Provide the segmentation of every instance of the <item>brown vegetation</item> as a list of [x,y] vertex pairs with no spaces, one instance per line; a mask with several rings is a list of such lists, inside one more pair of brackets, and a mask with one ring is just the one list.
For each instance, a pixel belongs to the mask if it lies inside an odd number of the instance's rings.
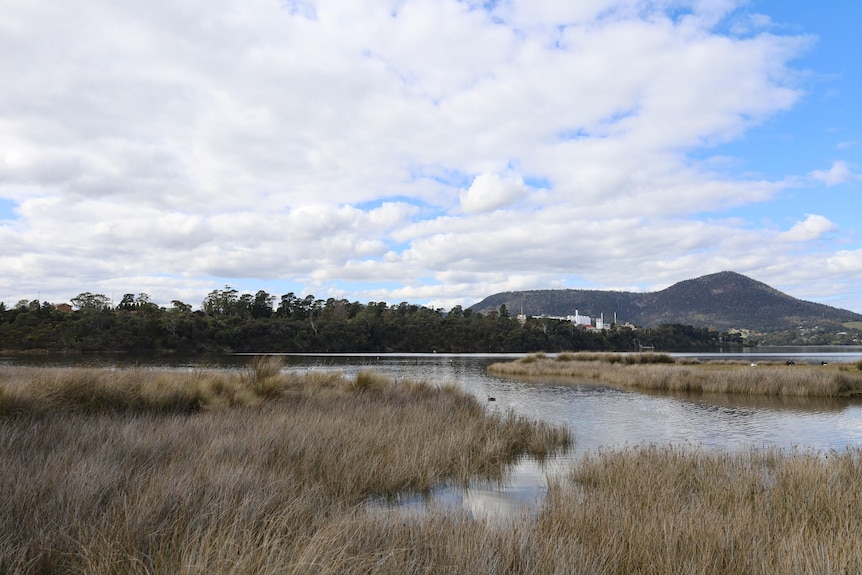
[[682,573],[766,575],[778,573],[808,574],[861,572],[862,550],[856,543],[862,526],[862,451],[821,455],[808,453],[783,454],[777,451],[754,451],[735,454],[648,447],[622,451],[592,453],[578,463],[570,474],[552,483],[547,500],[536,517],[517,517],[504,524],[474,521],[462,514],[438,511],[412,521],[392,512],[361,514],[334,522],[313,536],[303,551],[304,573],[441,573],[630,575],[675,575]]
[[438,388],[420,382],[396,383],[366,372],[353,381],[336,374],[290,375],[270,360],[259,359],[244,372],[68,369],[2,369],[0,380],[0,573],[293,573],[326,570],[312,556],[323,535],[366,515],[367,500],[426,490],[449,481],[467,483],[478,476],[501,480],[509,464],[526,452],[545,457],[569,444],[569,431],[529,421],[519,416],[490,414],[473,398],[451,386]]
[[[546,500],[538,512],[501,521],[477,520],[450,508],[412,515],[367,501],[482,475],[501,478],[507,463],[528,449],[541,456],[564,445],[570,436],[562,429],[530,423],[514,415],[492,415],[452,386],[441,389],[415,382],[397,385],[371,372],[349,381],[338,374],[288,375],[269,360],[260,360],[241,374],[212,371],[182,373],[145,370],[0,370],[0,461],[0,573],[446,574],[450,573],[619,575],[823,573],[862,572],[862,449],[821,454],[770,450],[733,453],[649,447],[586,454],[569,473],[553,480]],[[108,401],[82,392],[83,380],[111,397]],[[132,389],[124,395],[110,387]]]
[[512,362],[491,364],[489,371],[498,375],[535,378],[540,377],[568,378],[575,383],[590,381],[609,385],[650,390],[806,397],[850,397],[862,395],[862,368],[856,369],[860,364],[804,365],[786,365],[782,363],[760,363],[756,365],[740,362],[677,360],[666,354],[562,353],[552,358],[542,354],[528,356]]

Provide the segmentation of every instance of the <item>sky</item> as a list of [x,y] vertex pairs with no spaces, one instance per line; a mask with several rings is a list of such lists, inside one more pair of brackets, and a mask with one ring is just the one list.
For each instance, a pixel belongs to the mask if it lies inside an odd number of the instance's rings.
[[240,291],[396,303],[404,301],[442,308],[468,306],[500,291],[565,288],[654,291],[687,279],[727,270],[739,272],[797,297],[862,312],[862,69],[859,31],[862,3],[848,1],[748,0],[152,0],[0,0],[0,301],[11,307],[24,298],[61,303],[87,290],[119,301],[124,293],[146,293],[161,306],[177,299],[197,307],[210,291],[229,285]]

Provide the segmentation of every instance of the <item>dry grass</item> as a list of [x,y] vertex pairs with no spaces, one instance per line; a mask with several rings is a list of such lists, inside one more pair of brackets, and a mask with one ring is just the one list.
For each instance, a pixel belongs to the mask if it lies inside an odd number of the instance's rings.
[[750,452],[736,454],[692,452],[670,447],[637,449],[589,456],[572,472],[569,482],[562,482],[553,489],[541,521],[549,527],[548,537],[567,535],[571,546],[600,552],[590,560],[606,565],[602,573],[858,573],[862,567],[862,549],[854,542],[862,526],[862,467],[859,450],[825,455],[798,452],[788,457],[776,451]]
[[[78,374],[99,385],[132,386],[139,398],[132,408],[126,400],[99,401],[60,390],[61,374],[39,370],[0,370],[0,402],[16,404],[0,421],[0,573],[209,574],[447,574],[451,573],[620,575],[826,573],[862,573],[862,449],[825,453],[762,451],[732,453],[648,447],[588,454],[549,487],[549,496],[538,513],[497,521],[476,520],[454,509],[440,509],[414,516],[366,502],[455,480],[467,482],[478,474],[501,478],[507,463],[527,449],[541,454],[558,448],[569,440],[565,430],[530,423],[514,415],[490,416],[477,401],[451,387],[437,388],[418,382],[397,385],[368,373],[360,383],[331,374],[296,376],[261,368],[266,392],[255,396],[252,374],[207,373],[175,374],[174,385],[198,387],[199,405],[186,410],[145,407],[170,386],[161,373],[144,370]],[[79,402],[70,408],[58,402],[59,395]]]
[[238,374],[219,372],[168,373],[148,370],[60,370],[16,369],[0,371],[0,462],[0,573],[298,573],[327,571],[316,557],[318,546],[344,526],[367,517],[367,500],[426,490],[446,482],[468,482],[479,477],[501,480],[511,462],[529,451],[540,457],[565,447],[571,439],[568,430],[530,422],[521,416],[489,414],[475,399],[449,386],[438,388],[419,382],[397,384],[369,373],[352,381],[333,374],[289,375],[276,366],[261,362]]
[[508,376],[570,378],[574,382],[592,381],[615,386],[663,391],[808,397],[850,397],[862,395],[862,371],[851,364],[811,365],[759,364],[755,366],[741,362],[675,362],[672,357],[662,354],[622,354],[568,353],[554,358],[529,356],[512,362],[492,364],[489,369],[492,373]]
[[549,496],[537,517],[515,517],[507,525],[472,521],[463,514],[438,512],[412,521],[389,511],[345,518],[314,534],[303,552],[304,573],[461,573],[538,574],[566,573],[590,575],[771,574],[859,573],[862,568],[862,548],[857,543],[862,527],[862,467],[859,450],[823,455],[800,453],[789,455],[771,451],[731,454],[648,447],[623,451],[593,453],[578,463],[569,475],[552,484]]

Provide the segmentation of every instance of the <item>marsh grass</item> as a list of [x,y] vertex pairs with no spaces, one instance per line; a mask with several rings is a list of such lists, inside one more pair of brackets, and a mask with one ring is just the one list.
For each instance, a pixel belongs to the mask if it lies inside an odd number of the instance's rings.
[[240,371],[240,383],[258,397],[273,397],[278,395],[283,391],[282,387],[284,380],[280,377],[283,367],[283,359],[276,356],[261,355],[253,358],[249,366]]
[[557,538],[566,533],[570,546],[601,551],[596,559],[606,564],[605,573],[857,573],[862,567],[862,551],[853,541],[862,528],[862,467],[859,449],[825,454],[796,452],[789,455],[772,450],[737,453],[716,453],[670,447],[652,447],[591,454],[582,460],[567,479],[552,487],[539,530]]
[[[421,382],[384,382],[371,373],[362,385],[333,373],[278,374],[278,393],[253,396],[247,379],[224,373],[163,374],[145,369],[82,374],[0,369],[0,397],[6,406],[10,395],[23,406],[0,419],[0,573],[209,574],[515,574],[572,573],[587,575],[756,574],[862,573],[862,449],[823,453],[767,451],[731,453],[669,447],[646,447],[588,453],[550,485],[547,499],[537,513],[514,516],[502,521],[478,520],[459,510],[435,508],[413,517],[368,501],[424,490],[448,481],[467,482],[478,476],[503,478],[507,464],[525,452],[552,453],[570,440],[567,430],[530,422],[514,414],[489,414],[479,402],[450,385],[437,388]],[[76,381],[137,387],[138,403],[96,401],[85,393],[87,410],[58,404],[57,382],[73,376]],[[173,385],[204,389],[201,407],[179,411],[145,407]]]
[[348,389],[355,392],[360,393],[375,391],[380,391],[390,384],[387,377],[369,370],[361,370],[352,381],[348,382]]
[[796,574],[857,573],[862,569],[862,548],[856,543],[862,526],[862,454],[859,450],[822,454],[766,450],[737,453],[709,452],[671,447],[648,447],[588,454],[566,475],[552,482],[547,500],[536,517],[513,517],[508,523],[478,522],[461,513],[438,511],[408,522],[399,514],[382,512],[344,517],[314,534],[303,549],[301,573],[459,573],[530,574],[573,573],[589,575],[761,574],[790,573]]
[[[560,362],[594,362],[598,361],[611,364],[639,365],[646,364],[672,364],[677,362],[672,356],[667,354],[647,352],[647,353],[628,354],[608,353],[586,352],[575,353],[571,352],[562,352],[555,357],[553,361]],[[532,359],[548,359],[546,355],[540,357],[529,355],[516,361],[526,360],[527,363],[533,363]]]
[[553,358],[529,356],[512,362],[491,364],[488,370],[498,375],[535,378],[539,377],[570,378],[572,382],[592,381],[608,385],[658,391],[810,397],[852,397],[862,395],[862,373],[850,365],[835,364],[827,365],[788,365],[776,363],[761,363],[755,366],[745,362],[707,362],[675,361],[673,357],[665,354],[622,354],[566,353]]
[[451,386],[436,387],[420,382],[394,382],[368,372],[357,382],[337,374],[288,374],[271,364],[252,366],[245,372],[161,372],[153,370],[71,370],[10,369],[0,371],[2,410],[0,432],[0,573],[309,573],[327,571],[314,552],[320,540],[365,517],[368,500],[422,492],[449,482],[466,483],[479,478],[502,481],[509,465],[527,452],[541,457],[565,448],[571,440],[569,431],[510,414],[491,414],[476,399]]

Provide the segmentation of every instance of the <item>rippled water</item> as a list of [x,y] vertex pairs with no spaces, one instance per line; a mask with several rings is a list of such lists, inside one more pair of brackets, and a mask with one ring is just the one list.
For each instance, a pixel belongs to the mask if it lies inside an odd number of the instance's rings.
[[[546,489],[546,475],[561,472],[586,450],[650,444],[696,445],[707,448],[794,447],[824,451],[862,445],[862,402],[856,400],[711,396],[623,391],[603,386],[559,384],[551,381],[526,383],[486,374],[486,366],[496,361],[509,361],[518,355],[450,355],[445,354],[367,355],[286,355],[287,370],[337,370],[351,376],[363,369],[372,369],[399,379],[422,379],[434,383],[454,383],[486,402],[490,410],[505,411],[512,409],[531,418],[567,425],[575,436],[575,446],[568,454],[544,466],[528,459],[513,468],[508,485],[478,485],[466,490],[442,488],[434,499],[437,504],[462,507],[477,515],[497,514],[533,508]],[[737,355],[715,354],[709,358],[743,359],[754,362],[791,359],[797,363],[852,362],[862,360],[862,348],[799,348],[778,350],[758,350]],[[0,369],[4,365],[37,364],[69,365],[74,363],[123,364],[126,358],[82,358],[78,356],[0,357]],[[202,359],[161,356],[147,359],[135,358],[134,362],[174,369],[198,368]],[[206,358],[205,366],[231,370],[248,363],[249,356],[234,355]],[[419,506],[426,502],[410,501],[407,506]]]

